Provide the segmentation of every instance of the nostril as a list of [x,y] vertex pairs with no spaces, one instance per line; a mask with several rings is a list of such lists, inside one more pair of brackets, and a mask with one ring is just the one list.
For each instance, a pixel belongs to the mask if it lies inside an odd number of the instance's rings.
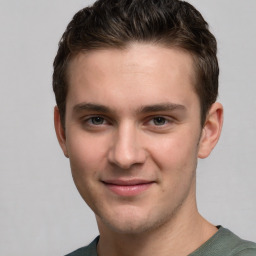
[[146,158],[146,154],[143,149],[142,149],[136,148],[138,149],[134,149],[131,151],[127,151],[119,149],[113,150],[110,152],[109,157],[109,161],[113,164],[114,164],[123,169],[128,169],[137,164],[142,164],[145,162]]

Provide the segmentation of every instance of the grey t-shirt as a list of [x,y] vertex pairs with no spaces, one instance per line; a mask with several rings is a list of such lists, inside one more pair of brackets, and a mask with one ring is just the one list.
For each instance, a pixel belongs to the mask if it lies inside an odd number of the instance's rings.
[[[230,231],[220,226],[218,231],[207,241],[201,246],[197,250],[187,256],[256,256],[256,243],[251,242],[247,241],[241,239]],[[65,256],[97,256],[97,244],[100,238],[98,237],[87,246],[81,248]]]

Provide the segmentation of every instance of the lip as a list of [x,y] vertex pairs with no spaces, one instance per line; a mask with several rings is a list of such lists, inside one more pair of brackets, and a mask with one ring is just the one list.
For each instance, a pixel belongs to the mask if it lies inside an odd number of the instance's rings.
[[112,192],[120,196],[134,196],[138,195],[147,190],[155,183],[152,181],[150,181],[138,179],[133,179],[131,180],[109,180],[103,181],[103,184]]

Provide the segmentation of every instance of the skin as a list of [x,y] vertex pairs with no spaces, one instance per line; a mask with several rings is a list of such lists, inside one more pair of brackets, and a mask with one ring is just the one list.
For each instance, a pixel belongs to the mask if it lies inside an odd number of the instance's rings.
[[194,89],[195,77],[192,57],[182,50],[165,48],[157,45],[133,43],[126,50],[110,49],[98,50],[76,55],[70,63],[68,72],[69,91],[67,96],[65,132],[61,125],[58,107],[55,108],[55,126],[58,139],[64,153],[69,158],[74,181],[82,197],[95,213],[101,237],[98,246],[98,254],[102,256],[129,255],[188,255],[206,241],[216,232],[216,228],[201,217],[196,206],[196,192],[195,178],[197,159],[207,157],[217,142],[221,132],[223,110],[221,104],[214,103],[208,113],[204,127],[200,125],[200,101]]

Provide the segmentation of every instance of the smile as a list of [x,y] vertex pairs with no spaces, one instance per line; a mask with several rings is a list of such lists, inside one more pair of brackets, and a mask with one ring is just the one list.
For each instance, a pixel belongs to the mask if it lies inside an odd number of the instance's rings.
[[138,195],[143,192],[150,188],[151,186],[154,182],[150,181],[140,180],[131,180],[127,181],[119,180],[111,180],[107,181],[103,181],[103,184],[112,192],[120,196],[134,196]]

